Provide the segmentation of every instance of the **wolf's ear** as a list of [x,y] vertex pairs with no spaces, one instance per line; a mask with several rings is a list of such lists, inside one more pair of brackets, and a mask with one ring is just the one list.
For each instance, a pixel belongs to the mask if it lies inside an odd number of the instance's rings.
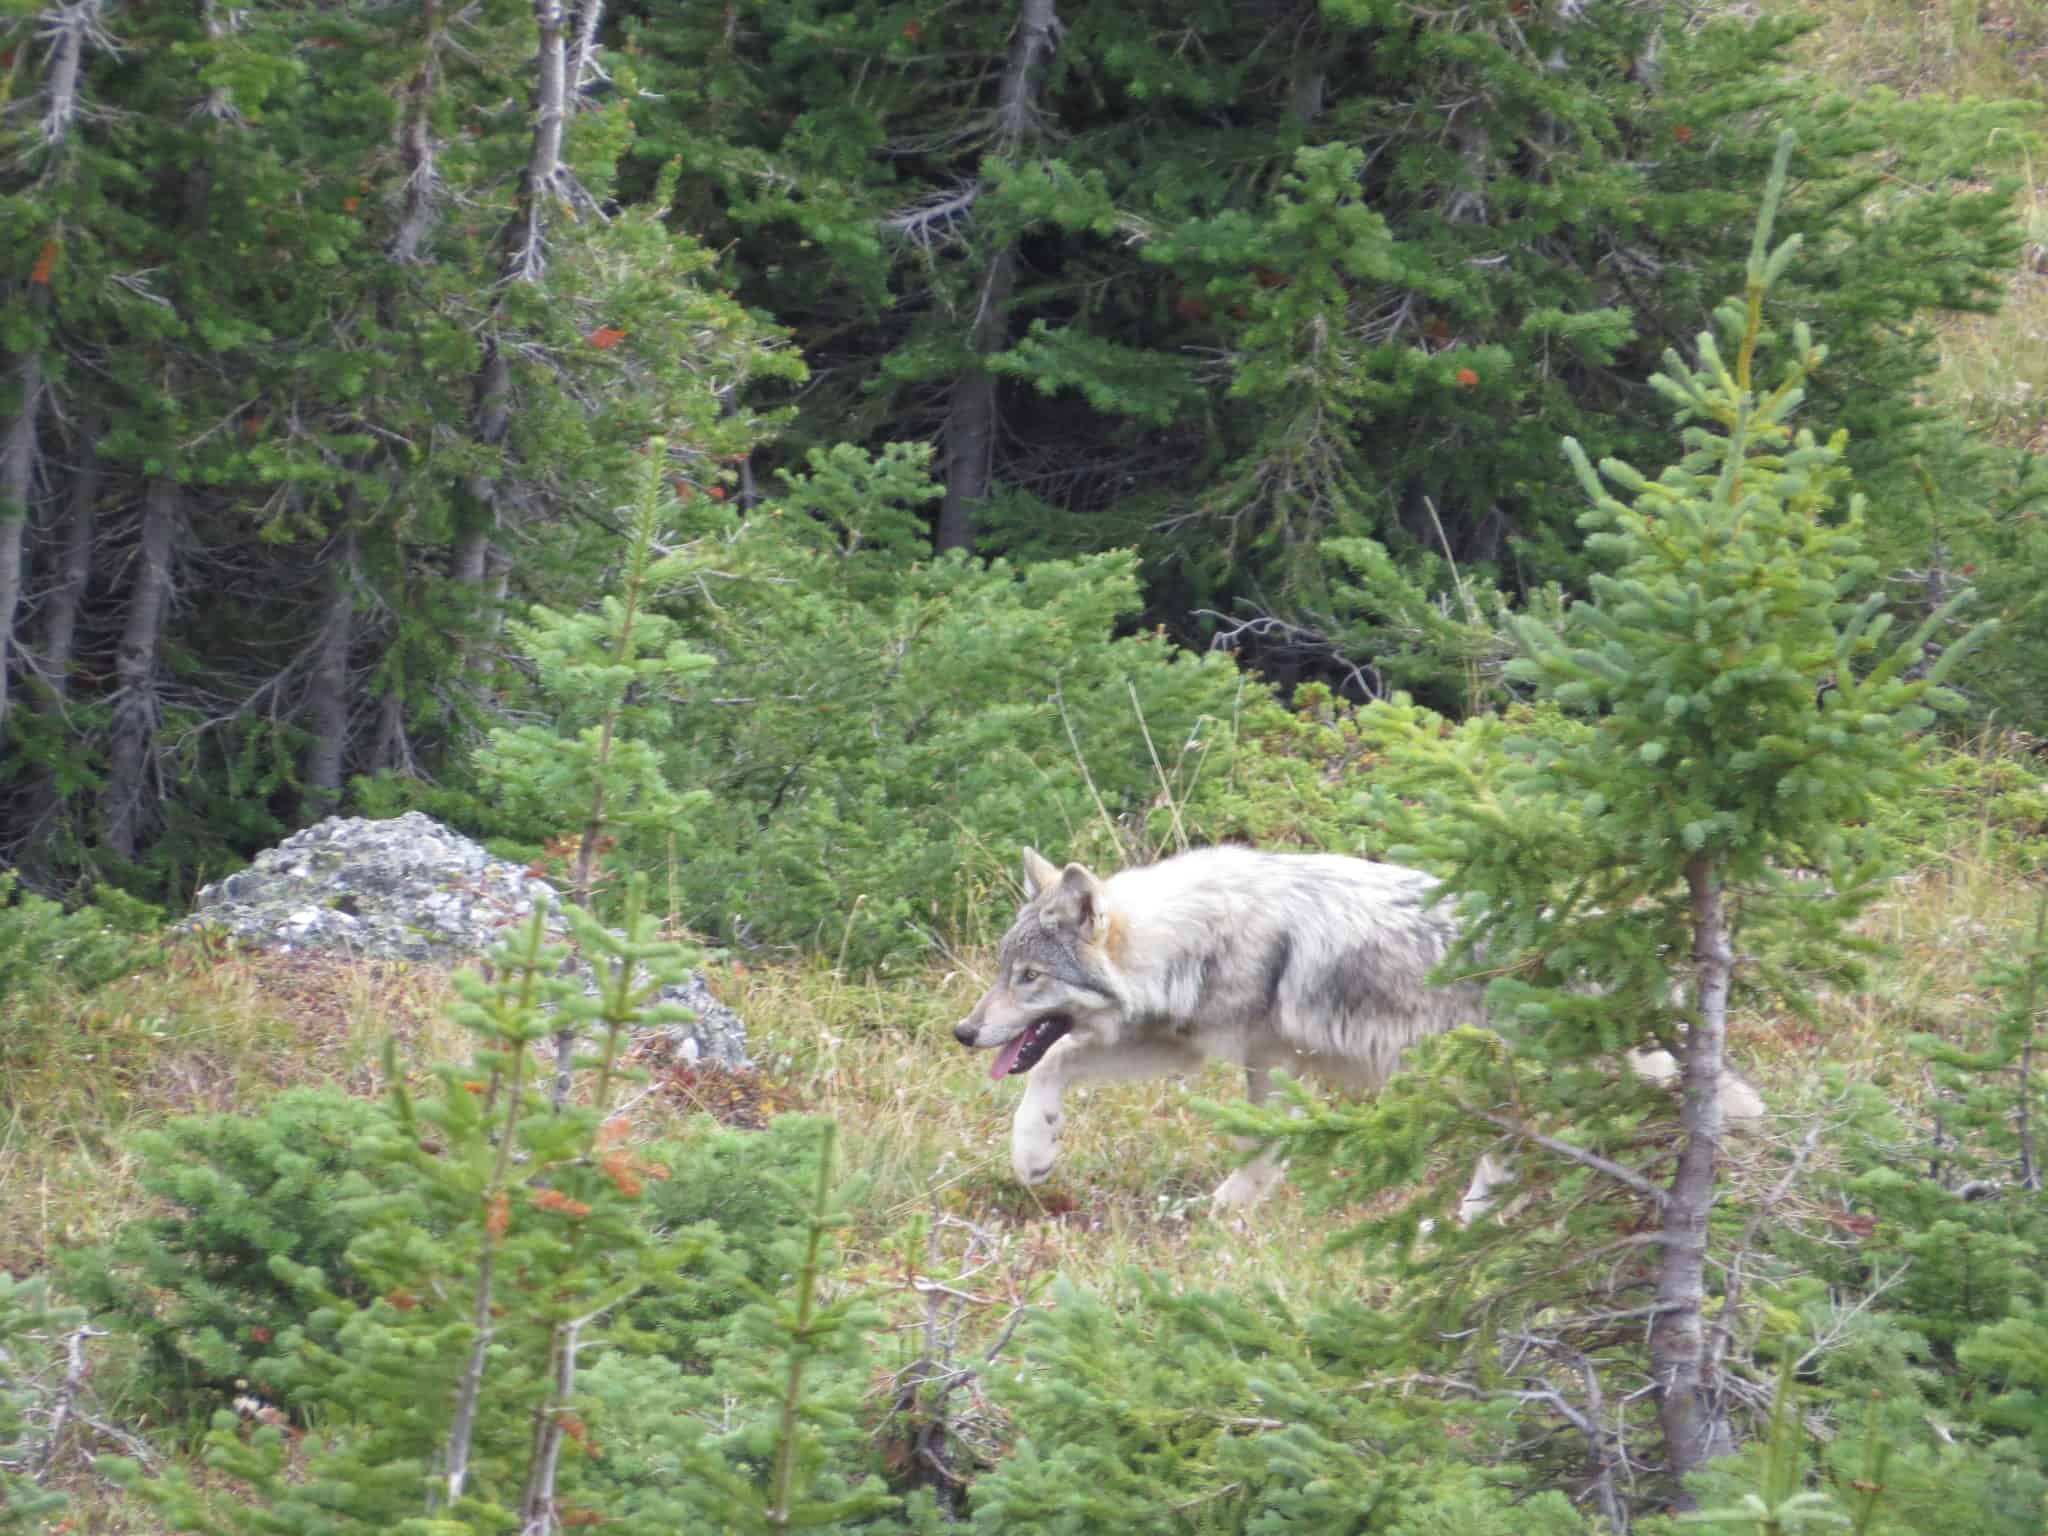
[[1106,892],[1102,882],[1080,863],[1071,863],[1057,876],[1058,892],[1047,913],[1049,919],[1074,929],[1083,941],[1092,941],[1100,937],[1107,926]]
[[1024,851],[1022,861],[1024,888],[1027,900],[1034,899],[1043,892],[1059,882],[1061,877],[1058,869],[1035,849],[1027,847]]

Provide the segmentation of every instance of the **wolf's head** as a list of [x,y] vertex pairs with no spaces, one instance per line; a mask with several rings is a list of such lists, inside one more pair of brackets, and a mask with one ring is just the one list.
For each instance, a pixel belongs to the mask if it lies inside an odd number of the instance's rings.
[[956,1039],[969,1048],[1001,1048],[989,1071],[992,1078],[1030,1071],[1057,1041],[1072,1031],[1113,1036],[1122,1011],[1106,946],[1110,923],[1104,884],[1077,862],[1060,871],[1033,849],[1022,858],[1026,903],[1000,944],[998,979],[955,1030]]

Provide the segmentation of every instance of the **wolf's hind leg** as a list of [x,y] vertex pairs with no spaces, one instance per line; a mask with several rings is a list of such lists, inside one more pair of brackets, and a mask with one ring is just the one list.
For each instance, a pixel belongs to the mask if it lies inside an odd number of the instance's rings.
[[1249,1163],[1233,1171],[1213,1193],[1211,1199],[1212,1209],[1218,1213],[1247,1210],[1262,1202],[1284,1176],[1286,1163],[1269,1147]]
[[1200,1056],[1183,1046],[1162,1042],[1142,1042],[1116,1046],[1089,1046],[1070,1036],[1056,1044],[1026,1077],[1025,1091],[1013,1119],[1011,1153],[1013,1173],[1026,1186],[1041,1183],[1050,1175],[1057,1155],[1057,1142],[1064,1125],[1063,1095],[1070,1083],[1123,1078],[1155,1078],[1198,1068]]
[[[1260,1203],[1283,1178],[1286,1164],[1269,1145],[1252,1161],[1233,1171],[1212,1195],[1212,1210],[1218,1212],[1246,1210]],[[1246,1096],[1253,1106],[1263,1105],[1270,1096],[1271,1084],[1267,1068],[1261,1064],[1247,1067]],[[1232,1137],[1233,1142],[1243,1151],[1260,1145],[1254,1138]]]

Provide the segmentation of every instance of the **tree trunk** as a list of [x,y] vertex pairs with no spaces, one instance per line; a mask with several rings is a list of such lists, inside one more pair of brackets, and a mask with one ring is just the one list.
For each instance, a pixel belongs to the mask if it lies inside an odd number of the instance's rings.
[[1007,332],[1007,306],[1014,286],[1016,255],[1013,245],[1006,244],[992,260],[981,294],[980,305],[971,334],[971,360],[952,386],[944,432],[945,491],[936,532],[936,550],[972,550],[976,535],[975,512],[990,490],[998,421],[995,378],[983,361],[999,348]]
[[[943,434],[945,489],[934,540],[938,550],[971,549],[976,537],[975,512],[991,488],[996,438],[999,428],[995,379],[984,361],[1001,348],[1008,334],[1008,308],[1016,281],[1018,258],[1015,242],[1005,242],[991,257],[980,290],[969,338],[971,361],[952,387]],[[1010,158],[1041,134],[1039,95],[1043,64],[1057,46],[1060,27],[1053,0],[1022,0],[998,97],[993,150]]]
[[391,771],[410,777],[419,777],[419,772],[406,730],[403,699],[398,686],[389,684],[380,698],[377,731],[371,755],[372,771]]
[[422,60],[406,88],[406,98],[397,138],[398,152],[406,174],[396,231],[388,249],[393,262],[406,265],[419,260],[422,247],[437,221],[439,180],[431,117],[433,99],[438,87],[442,38],[439,0],[421,0],[421,20],[424,36]]
[[[533,0],[538,36],[537,74],[533,100],[533,136],[514,211],[499,235],[501,283],[538,282],[545,269],[546,211],[552,201],[570,196],[573,183],[561,161],[568,83],[563,10],[559,0]],[[469,484],[472,509],[451,551],[451,576],[483,597],[486,577],[492,570],[493,541],[503,522],[502,489],[496,476],[479,474]],[[485,355],[476,380],[476,439],[486,447],[502,451],[510,430],[512,412],[510,364],[494,325],[485,338]],[[578,69],[586,67],[590,58],[579,33]]]
[[96,446],[104,424],[92,417],[80,424],[80,459],[70,481],[55,577],[42,599],[43,629],[39,666],[52,695],[60,701],[69,697],[78,623],[91,574],[101,468]]
[[[1716,1382],[1710,1378],[1704,1311],[1708,1217],[1716,1195],[1716,1173],[1724,1119],[1726,1016],[1734,965],[1719,867],[1704,854],[1688,864],[1697,973],[1696,1007],[1685,1038],[1681,1123],[1684,1140],[1663,1213],[1662,1264],[1657,1294],[1658,1311],[1649,1334],[1649,1357],[1657,1390],[1669,1472],[1675,1482],[1710,1458],[1732,1449],[1732,1439]],[[1678,1507],[1691,1509],[1696,1501],[1680,1490]]]
[[317,639],[307,706],[312,731],[303,774],[313,808],[324,814],[339,801],[342,787],[350,713],[348,664],[355,631],[354,590],[357,542],[351,530],[339,534],[327,563],[328,590]]
[[544,271],[546,213],[549,202],[566,192],[560,156],[567,105],[566,62],[561,0],[533,0],[538,34],[537,76],[533,103],[534,127],[528,162],[522,171],[518,207],[505,229],[503,275],[507,281],[537,281]]
[[140,842],[160,711],[156,681],[163,624],[173,588],[172,548],[180,493],[174,481],[161,476],[151,482],[145,494],[138,547],[133,559],[127,616],[116,653],[114,693],[111,712],[109,766],[101,798],[107,849],[119,858],[132,859]]
[[598,48],[597,31],[604,9],[603,0],[581,0],[572,30],[572,40],[568,46],[564,75],[566,92],[571,106],[579,110],[587,105],[581,94],[586,83],[585,77],[593,72],[593,65]]
[[585,1320],[577,1319],[556,1323],[551,1341],[548,1397],[535,1409],[534,1436],[520,1511],[522,1536],[554,1530],[557,1517],[555,1502],[560,1458],[574,1393],[580,1330]]
[[[63,716],[70,692],[78,622],[90,578],[100,473],[96,445],[102,426],[95,418],[80,426],[81,456],[69,484],[66,510],[51,538],[57,550],[55,575],[41,597],[42,631],[36,666],[43,686],[36,699],[51,737],[62,737],[69,731]],[[26,792],[20,830],[20,861],[33,877],[52,871],[57,852],[53,829],[64,806],[56,775],[47,768],[39,768]]]
[[[12,370],[16,409],[0,439],[0,741],[4,736],[13,689],[15,631],[24,585],[28,520],[35,494],[41,455],[38,425],[46,381],[39,335],[30,335]],[[49,268],[39,258],[28,283],[24,303],[39,319],[47,314],[50,301]],[[75,36],[60,46],[76,53]],[[76,58],[69,67],[75,77]]]
[[4,735],[12,692],[14,635],[23,584],[27,519],[33,495],[38,461],[37,421],[44,386],[41,355],[32,342],[15,363],[14,384],[19,404],[0,442],[0,735]]

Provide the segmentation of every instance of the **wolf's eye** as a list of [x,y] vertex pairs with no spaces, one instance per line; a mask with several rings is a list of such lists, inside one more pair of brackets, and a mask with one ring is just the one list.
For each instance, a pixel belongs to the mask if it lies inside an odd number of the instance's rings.
[[1026,967],[1019,970],[1016,978],[1019,985],[1029,986],[1038,980],[1040,973],[1032,968]]

